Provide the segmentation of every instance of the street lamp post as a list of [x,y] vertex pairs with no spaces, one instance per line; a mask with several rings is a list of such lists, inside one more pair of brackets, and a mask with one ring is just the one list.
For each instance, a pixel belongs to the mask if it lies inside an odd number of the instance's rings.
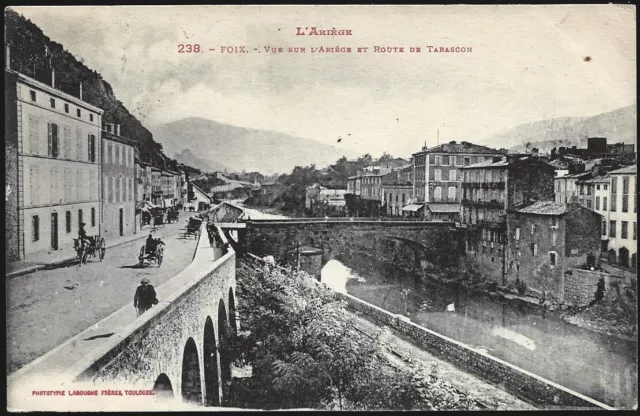
[[410,289],[408,288],[402,290],[402,295],[404,299],[404,315],[407,316],[408,314],[407,309],[407,305],[408,295],[410,291]]

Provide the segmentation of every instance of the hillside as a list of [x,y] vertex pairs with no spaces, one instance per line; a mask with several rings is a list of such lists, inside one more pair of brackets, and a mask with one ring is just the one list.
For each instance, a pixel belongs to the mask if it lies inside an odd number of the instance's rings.
[[536,147],[542,152],[548,152],[554,147],[569,146],[586,147],[588,137],[606,137],[609,144],[621,142],[631,144],[636,143],[637,131],[637,106],[633,105],[590,117],[570,117],[558,118],[520,125],[482,141],[483,144],[497,148],[504,147],[512,151],[524,151],[528,148]]
[[291,172],[295,166],[305,166],[313,164],[319,167],[333,163],[342,156],[352,156],[352,152],[310,140],[291,136],[274,131],[251,129],[228,125],[202,118],[188,118],[152,127],[154,136],[169,154],[180,154],[185,148],[212,165],[216,163],[228,166],[230,171],[256,171],[267,174]]
[[175,154],[174,159],[181,163],[198,169],[204,172],[229,171],[229,169],[226,165],[219,163],[215,161],[208,161],[198,157],[195,155],[188,149],[183,149],[182,152]]
[[135,140],[138,144],[142,159],[160,166],[164,164],[161,144],[154,141],[152,134],[125,107],[116,97],[111,85],[97,72],[87,67],[59,44],[53,41],[48,37],[34,23],[8,8],[5,11],[5,42],[10,48],[10,68],[50,85],[50,72],[45,65],[48,51],[52,68],[55,70],[55,87],[74,96],[80,96],[80,84],[82,84],[82,99],[87,102],[104,110],[103,122],[108,123],[120,124],[122,135]]

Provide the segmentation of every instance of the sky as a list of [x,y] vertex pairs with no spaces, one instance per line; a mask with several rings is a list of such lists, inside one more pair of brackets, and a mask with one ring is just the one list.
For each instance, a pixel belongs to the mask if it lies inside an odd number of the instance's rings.
[[[201,117],[236,126],[273,130],[376,156],[386,151],[396,156],[409,156],[427,142],[428,146],[452,140],[476,142],[523,123],[568,116],[590,116],[636,104],[636,51],[635,10],[633,6],[594,5],[586,6],[145,6],[13,7],[96,72],[112,85],[117,98],[153,132],[154,125],[191,117]],[[297,27],[321,30],[351,30],[351,35],[297,35]],[[310,47],[352,47],[352,53],[312,53]],[[428,53],[427,46],[471,48],[471,52]],[[201,53],[178,53],[180,44],[200,44]],[[373,47],[405,47],[404,53],[374,53]],[[249,53],[221,53],[222,46],[244,46]],[[287,53],[289,47],[305,47],[306,53]],[[284,47],[284,53],[266,52],[265,47]],[[410,53],[408,47],[421,47],[422,53]],[[357,52],[357,47],[368,47],[367,52]]]

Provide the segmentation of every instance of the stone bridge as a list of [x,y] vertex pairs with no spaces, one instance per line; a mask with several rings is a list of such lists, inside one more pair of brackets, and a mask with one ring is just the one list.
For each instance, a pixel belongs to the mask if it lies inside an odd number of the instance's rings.
[[[8,407],[13,409],[36,410],[69,410],[82,401],[70,397],[39,397],[31,392],[36,391],[78,388],[93,389],[148,390],[156,393],[147,400],[161,398],[173,401],[172,408],[187,404],[221,406],[226,383],[231,381],[232,369],[226,345],[228,340],[239,330],[236,315],[236,253],[230,248],[223,250],[209,245],[207,232],[203,229],[192,263],[179,274],[156,288],[160,303],[136,319],[132,318],[133,304],[128,305],[8,377]],[[139,397],[112,397],[101,406],[101,396],[92,398],[91,410],[112,408],[119,403],[128,410],[144,401]],[[149,409],[149,403],[141,408]]]
[[[291,259],[293,254],[302,247],[306,249],[315,249],[319,259],[314,270],[306,270],[318,277],[323,266],[330,260],[360,253],[368,253],[376,255],[382,252],[389,240],[404,245],[414,253],[415,267],[419,267],[421,261],[433,262],[441,248],[436,246],[444,241],[457,248],[458,241],[455,228],[447,222],[405,221],[390,221],[334,219],[328,221],[286,220],[250,220],[245,222],[246,226],[234,230],[237,234],[237,250],[244,250],[259,256],[271,255],[282,262]],[[233,246],[235,238],[230,238]],[[228,236],[230,231],[225,230]]]

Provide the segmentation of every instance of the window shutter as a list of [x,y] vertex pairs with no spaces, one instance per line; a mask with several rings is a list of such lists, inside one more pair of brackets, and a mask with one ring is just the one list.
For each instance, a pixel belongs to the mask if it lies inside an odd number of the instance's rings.
[[52,127],[51,123],[47,123],[48,129],[48,156],[52,156]]

